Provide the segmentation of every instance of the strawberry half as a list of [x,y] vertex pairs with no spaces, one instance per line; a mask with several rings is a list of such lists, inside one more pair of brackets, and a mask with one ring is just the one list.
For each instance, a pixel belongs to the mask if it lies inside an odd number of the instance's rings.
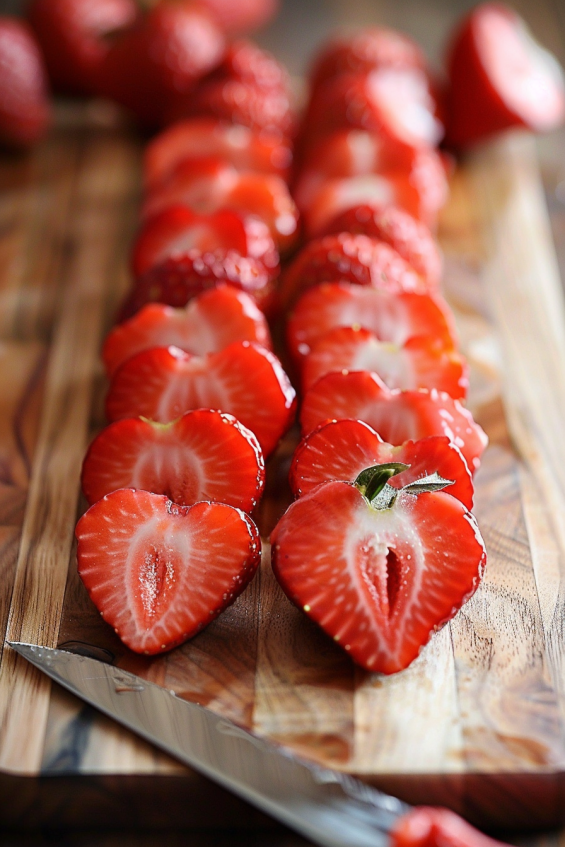
[[441,340],[430,336],[414,336],[401,345],[381,341],[370,331],[356,327],[338,327],[328,332],[317,341],[303,363],[302,374],[303,392],[309,389],[321,376],[336,371],[374,371],[389,388],[406,390],[429,389],[435,388],[457,399],[465,399],[468,388],[468,368],[465,358],[453,349],[444,347]]
[[277,358],[270,352],[250,342],[234,342],[220,352],[201,357],[192,356],[175,347],[154,348],[133,356],[118,369],[112,380],[106,400],[106,413],[109,420],[141,416],[166,424],[188,411],[200,408],[216,409],[234,415],[241,423],[255,434],[265,454],[271,453],[280,438],[292,423],[295,407],[295,392]]
[[341,233],[315,239],[303,248],[285,272],[280,293],[284,305],[288,308],[307,290],[324,282],[348,282],[396,292],[411,291],[428,293],[429,287],[422,279],[394,249],[387,244],[365,236]]
[[250,518],[239,510],[224,504],[200,502],[191,507],[178,506],[163,496],[139,490],[122,489],[108,495],[91,507],[79,521],[76,527],[78,571],[91,598],[105,620],[129,648],[137,652],[152,655],[169,650],[199,632],[235,600],[253,576],[260,561],[261,545],[258,530]]
[[431,435],[445,435],[461,450],[471,474],[476,471],[488,440],[483,430],[474,420],[470,412],[446,393],[435,390],[402,391],[389,389],[375,374],[368,372],[346,372],[342,373],[331,373],[321,378],[306,394],[303,403],[300,418],[303,434],[308,434],[327,420],[349,418],[361,420],[370,425],[386,441],[397,446],[409,440],[418,440]]
[[448,116],[447,139],[453,146],[464,147],[513,126],[524,126],[536,132],[548,131],[560,125],[565,118],[565,78],[556,58],[534,41],[525,23],[513,9],[498,3],[483,3],[472,10],[461,26],[453,39],[448,60],[450,87],[448,99]]
[[319,339],[329,331],[339,326],[362,327],[372,332],[379,340],[403,346],[412,336],[423,335],[435,336],[445,349],[456,347],[457,338],[454,321],[448,305],[440,296],[411,292],[396,292],[343,282],[339,283],[322,283],[305,292],[292,311],[287,324],[287,343],[294,359],[298,361],[308,354]]
[[287,595],[362,667],[370,671],[391,674],[407,668],[436,630],[451,618],[479,586],[486,561],[486,552],[476,521],[460,501],[439,489],[450,483],[435,474],[398,490],[386,482],[399,468],[388,465],[367,468],[354,484],[330,481],[292,503],[271,534],[273,572]]
[[152,139],[145,149],[143,164],[145,186],[151,188],[163,183],[184,160],[211,157],[222,159],[232,165],[239,171],[254,171],[262,173],[274,173],[286,179],[292,162],[292,151],[289,144],[280,138],[278,133],[257,133],[244,126],[227,124],[211,118],[186,119],[169,127]]
[[268,311],[273,302],[273,269],[268,270],[260,260],[250,257],[245,257],[236,251],[216,251],[205,253],[195,249],[184,253],[171,256],[150,270],[138,279],[123,305],[118,320],[125,321],[145,305],[152,302],[157,302],[176,307],[183,307],[194,297],[206,290],[214,288],[219,284],[228,284],[249,294],[263,311]]
[[470,510],[473,504],[473,485],[471,476],[460,450],[445,436],[431,436],[415,441],[408,441],[396,447],[387,443],[367,424],[358,420],[336,420],[322,425],[307,436],[297,448],[293,457],[289,478],[294,495],[299,497],[309,493],[320,484],[331,481],[353,482],[366,469],[376,465],[391,463],[403,463],[410,467],[389,480],[392,486],[399,487],[436,472],[442,477],[453,481],[448,492],[459,500]]
[[48,99],[47,80],[43,59],[33,34],[25,23],[10,17],[0,17],[0,144],[12,147],[26,147],[40,140],[45,134],[51,121],[51,107]]
[[265,318],[251,297],[225,284],[218,287],[202,293],[189,302],[185,308],[177,309],[161,304],[148,304],[129,320],[113,329],[107,337],[103,347],[102,356],[108,375],[112,375],[123,362],[142,351],[154,347],[175,346],[199,356],[218,351],[235,341],[253,341],[268,349],[272,347],[269,329]]
[[134,276],[139,277],[171,256],[197,250],[202,253],[233,250],[244,256],[250,256],[259,260],[267,267],[277,270],[279,257],[268,228],[262,221],[244,217],[236,212],[226,209],[207,214],[198,214],[183,204],[169,207],[149,218],[142,227],[133,245],[131,261]]
[[[266,224],[280,249],[288,249],[296,238],[298,226],[298,211],[285,183],[278,175],[251,172],[241,173],[227,162],[212,157],[200,160],[184,160],[173,172],[169,178],[149,193],[143,207],[143,216],[146,220],[174,206],[188,206],[195,214],[210,215],[222,209],[229,209],[243,216],[255,216]],[[220,230],[217,241],[223,241]]]
[[257,504],[264,488],[264,459],[256,437],[231,415],[205,409],[200,409],[186,414],[166,425],[141,418],[123,419],[110,424],[92,441],[83,464],[82,486],[85,497],[91,505],[113,491],[123,488],[133,488],[166,495],[176,504],[189,506],[204,500],[225,503],[249,513]]
[[428,284],[432,288],[439,286],[442,270],[442,257],[441,252],[428,227],[403,209],[393,205],[376,206],[371,203],[358,205],[348,209],[334,217],[327,225],[323,235],[344,232],[355,234],[362,234],[385,242],[395,249]]

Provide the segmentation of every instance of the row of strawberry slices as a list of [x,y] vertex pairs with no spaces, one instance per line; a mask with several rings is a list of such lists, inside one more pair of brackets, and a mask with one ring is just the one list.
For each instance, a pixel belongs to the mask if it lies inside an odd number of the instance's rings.
[[473,514],[473,475],[486,443],[486,436],[463,405],[468,387],[468,364],[458,351],[453,318],[440,293],[441,257],[430,231],[446,195],[446,173],[434,147],[442,134],[431,80],[418,47],[401,35],[376,28],[327,46],[313,68],[311,96],[301,134],[301,167],[295,183],[295,196],[305,218],[305,230],[312,238],[285,272],[279,298],[287,313],[287,342],[303,393],[300,416],[303,439],[291,460],[290,483],[296,498],[271,535],[273,569],[288,597],[367,670],[393,673],[408,667],[435,630],[452,617],[479,585],[487,555]]

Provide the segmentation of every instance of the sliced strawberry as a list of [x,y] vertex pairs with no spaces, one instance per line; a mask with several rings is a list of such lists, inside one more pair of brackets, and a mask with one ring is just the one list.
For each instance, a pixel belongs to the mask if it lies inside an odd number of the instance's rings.
[[524,126],[538,132],[548,131],[560,125],[565,120],[565,78],[556,58],[534,41],[525,23],[513,9],[498,3],[483,3],[472,10],[459,28],[453,39],[448,58],[450,86],[448,101],[448,142],[456,146],[464,147],[513,126]]
[[410,292],[397,292],[342,282],[344,283],[322,283],[306,291],[297,303],[289,318],[287,326],[287,344],[296,362],[305,357],[321,337],[338,326],[361,327],[371,331],[379,340],[403,346],[411,337],[418,335],[428,335],[436,337],[446,349],[456,347],[457,338],[454,320],[448,305],[440,296]]
[[309,105],[305,119],[307,146],[311,145],[314,141],[339,129],[349,127],[382,134],[388,142],[415,149],[436,145],[442,138],[443,128],[436,116],[436,105],[427,75],[417,68],[380,68],[363,75],[343,74],[326,82],[315,91]]
[[389,389],[376,375],[368,372],[347,372],[343,373],[331,373],[321,378],[306,394],[303,403],[300,418],[303,434],[307,434],[328,420],[349,418],[361,420],[370,425],[386,441],[397,446],[409,440],[418,440],[431,435],[446,435],[460,450],[472,474],[479,467],[480,459],[488,441],[486,435],[479,425],[475,423],[470,412],[446,393],[435,390],[402,391]]
[[425,57],[419,45],[401,32],[383,27],[371,27],[362,30],[349,37],[335,39],[325,46],[316,58],[310,75],[313,89],[317,88],[329,79],[344,74],[364,74],[373,69],[383,67],[424,69],[426,65]]
[[357,129],[346,128],[337,130],[321,138],[306,150],[301,165],[301,170],[314,172],[320,175],[320,180],[355,176],[374,173],[383,173],[399,170],[406,173],[413,170],[415,160],[421,151],[411,147],[394,143],[391,139],[373,132]]
[[190,507],[176,505],[165,497],[147,492],[123,489],[109,494],[90,508],[78,523],[76,527],[78,570],[92,600],[106,621],[131,650],[150,655],[166,651],[195,635],[235,600],[253,576],[260,561],[261,544],[257,527],[246,514],[225,504],[200,502]]
[[265,454],[269,454],[293,421],[295,408],[295,393],[278,359],[270,352],[250,342],[234,342],[220,352],[201,357],[192,356],[175,347],[155,348],[137,354],[123,364],[113,377],[106,400],[106,413],[110,420],[141,416],[164,423],[168,423],[188,411],[200,408],[216,409],[233,415],[256,435]]
[[377,206],[365,204],[356,206],[337,215],[327,226],[322,235],[343,232],[349,232],[353,234],[363,234],[390,244],[422,277],[432,287],[439,285],[442,271],[442,257],[441,252],[428,227],[404,210],[394,205]]
[[135,0],[32,0],[27,9],[27,15],[40,44],[52,84],[59,91],[76,94],[92,94],[96,92],[99,71],[109,49],[111,37],[133,25],[138,15],[138,8]]
[[298,211],[285,183],[278,175],[249,172],[239,172],[227,162],[213,158],[201,160],[184,160],[166,180],[149,194],[144,205],[143,215],[147,219],[173,206],[184,205],[199,215],[210,215],[221,209],[229,209],[243,216],[255,216],[267,225],[279,249],[288,249],[296,238],[298,229]]
[[235,3],[231,0],[198,0],[202,5],[213,15],[222,29],[227,33],[232,34],[245,33],[262,27],[268,23],[277,13],[279,6],[278,0],[239,0]]
[[[475,519],[459,500],[441,491],[412,495],[410,485],[400,491],[383,482],[391,475],[386,465],[372,468],[354,485],[343,482],[325,483],[292,504],[276,526],[271,536],[273,570],[283,589],[292,600],[348,653],[355,662],[368,670],[391,674],[406,668],[416,657],[435,631],[452,617],[479,586],[486,560],[486,551]],[[438,477],[437,488],[447,482]]]
[[205,409],[200,409],[186,414],[166,425],[141,418],[122,419],[109,425],[92,442],[83,463],[82,486],[85,497],[91,504],[119,488],[133,488],[166,495],[176,504],[189,506],[204,500],[222,502],[249,513],[257,504],[264,488],[264,458],[256,437],[231,415]]
[[263,173],[274,173],[286,179],[292,162],[292,151],[289,144],[276,133],[257,133],[244,126],[226,124],[212,118],[203,117],[180,121],[164,130],[147,145],[144,154],[144,182],[150,188],[160,185],[183,160],[210,157],[220,158],[232,165],[239,171],[255,171]]
[[294,496],[303,496],[322,483],[338,480],[352,482],[367,468],[375,465],[400,462],[409,465],[408,469],[391,478],[390,485],[400,487],[436,472],[442,477],[454,481],[448,490],[450,494],[458,499],[470,510],[473,504],[473,482],[460,450],[446,436],[431,436],[415,441],[408,441],[396,447],[387,443],[366,423],[356,420],[336,420],[322,425],[305,438],[297,448],[293,457],[289,478]]
[[337,327],[324,335],[316,342],[304,360],[302,372],[302,387],[305,392],[323,375],[336,371],[373,371],[389,388],[405,390],[430,389],[434,388],[447,393],[457,399],[465,399],[468,388],[468,368],[465,358],[451,348],[445,348],[441,340],[430,336],[414,336],[401,345],[381,341],[370,331],[357,327]]
[[134,275],[139,277],[169,257],[197,250],[202,253],[233,250],[243,256],[250,256],[259,260],[267,267],[273,269],[278,268],[279,257],[267,225],[258,219],[246,218],[234,211],[223,209],[207,214],[198,214],[186,206],[180,205],[169,207],[149,218],[141,228],[133,245],[131,262]]
[[491,838],[476,829],[452,811],[442,808],[420,806],[413,808],[396,821],[390,834],[391,847],[441,847],[448,844],[452,847],[502,847],[502,843]]
[[46,72],[40,51],[32,33],[26,24],[14,18],[0,16],[0,144],[12,147],[26,147],[40,140],[45,134],[51,120],[51,110],[48,98]]
[[397,252],[389,245],[363,235],[340,234],[313,239],[299,254],[285,272],[281,289],[281,298],[286,307],[290,307],[308,289],[323,282],[348,282],[396,292],[409,291],[428,292],[428,286]]
[[110,377],[123,362],[140,352],[153,347],[176,346],[187,352],[200,356],[221,350],[234,341],[253,341],[268,349],[272,347],[269,329],[265,318],[251,297],[226,284],[201,293],[189,302],[185,308],[177,309],[161,304],[148,304],[129,320],[113,329],[106,338],[102,354],[107,373]]
[[278,88],[263,88],[252,82],[235,78],[223,78],[204,81],[198,86],[190,100],[170,111],[168,117],[169,122],[185,117],[206,116],[230,123],[242,125],[259,132],[265,131],[278,133],[283,137],[293,137],[296,129],[296,120],[288,93]]
[[273,270],[267,269],[263,263],[257,259],[243,256],[236,251],[217,251],[206,253],[196,250],[191,250],[185,253],[172,256],[150,270],[137,280],[121,309],[120,316],[121,321],[128,319],[147,303],[157,302],[177,307],[185,306],[192,298],[206,290],[214,288],[220,283],[226,283],[244,291],[253,297],[263,311],[269,311],[273,297]]
[[108,96],[127,108],[143,123],[152,126],[162,125],[170,113],[181,109],[183,103],[189,101],[197,81],[219,63],[225,50],[225,37],[211,16],[201,7],[189,0],[181,0],[171,3],[159,3],[135,26],[124,33],[113,42],[101,66],[98,83],[99,93]]

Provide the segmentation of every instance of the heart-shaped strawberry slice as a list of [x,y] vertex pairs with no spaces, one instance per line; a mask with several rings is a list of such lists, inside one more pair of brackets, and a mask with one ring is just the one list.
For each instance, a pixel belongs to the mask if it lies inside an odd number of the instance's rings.
[[389,674],[403,669],[411,663],[436,629],[452,617],[477,588],[484,568],[486,552],[475,520],[459,500],[443,492],[412,494],[409,487],[399,492],[390,486],[373,486],[374,477],[357,486],[343,482],[328,482],[294,502],[280,520],[271,536],[273,569],[278,580],[291,600],[299,606],[364,668]]
[[373,466],[392,462],[406,464],[409,468],[391,479],[390,484],[397,488],[437,471],[441,477],[453,481],[447,492],[458,499],[470,510],[473,504],[473,482],[465,461],[459,449],[446,436],[429,436],[416,441],[408,441],[396,447],[387,443],[367,424],[358,420],[336,420],[322,425],[305,438],[297,448],[293,457],[289,478],[294,496],[302,496],[309,493],[320,484],[331,481],[354,481],[364,470]]
[[261,544],[257,528],[247,515],[229,505],[201,502],[191,507],[177,506],[164,496],[123,488],[106,496],[88,510],[78,523],[76,530],[79,573],[94,603],[106,621],[129,648],[139,653],[154,654],[169,650],[197,633],[235,600],[255,573],[260,559]]
[[328,374],[317,381],[304,397],[300,418],[303,434],[307,434],[328,420],[350,418],[361,420],[369,424],[386,441],[397,446],[408,440],[417,440],[432,435],[445,435],[461,450],[471,474],[475,472],[480,463],[480,458],[488,441],[486,434],[474,420],[470,412],[446,393],[435,390],[402,391],[389,389],[374,373],[359,371]]
[[106,400],[106,413],[110,420],[142,416],[158,422],[168,423],[188,411],[201,408],[215,409],[231,414],[255,434],[265,454],[271,452],[294,418],[295,393],[278,359],[270,352],[250,342],[234,342],[219,352],[201,357],[192,356],[175,347],[155,348],[137,354],[123,364],[114,375]]

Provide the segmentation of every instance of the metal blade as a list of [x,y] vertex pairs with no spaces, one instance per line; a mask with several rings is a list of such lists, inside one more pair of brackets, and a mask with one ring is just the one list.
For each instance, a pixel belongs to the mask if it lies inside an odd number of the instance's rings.
[[321,767],[295,756],[285,749],[262,739],[207,709],[179,698],[175,693],[106,663],[79,654],[17,642],[9,643],[14,650],[71,692],[165,751],[323,847],[386,847],[390,830],[399,817],[410,809],[407,805],[347,775]]

